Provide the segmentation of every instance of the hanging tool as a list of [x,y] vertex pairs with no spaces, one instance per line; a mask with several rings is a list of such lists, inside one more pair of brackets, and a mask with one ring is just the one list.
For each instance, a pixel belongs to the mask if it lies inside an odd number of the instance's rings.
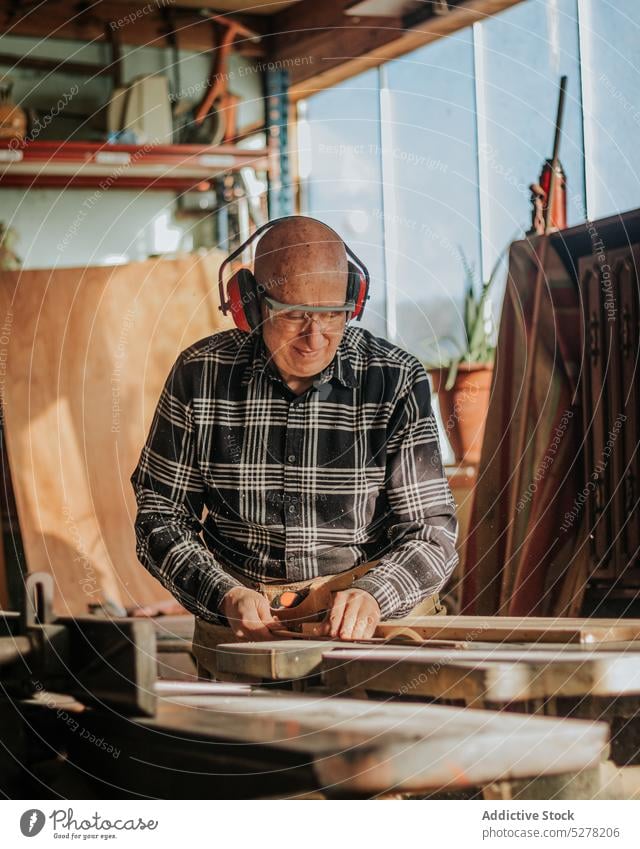
[[552,231],[565,229],[567,225],[566,194],[566,177],[559,159],[559,149],[566,92],[567,76],[561,76],[560,84],[552,158],[545,161],[539,179],[538,183],[531,184],[532,220],[532,225],[528,235],[541,235]]
[[[260,35],[234,19],[227,16],[216,15],[203,10],[202,14],[208,18],[212,26],[214,42],[211,52],[211,73],[207,79],[205,91],[202,98],[191,114],[183,129],[183,142],[218,145],[226,136],[228,124],[233,123],[235,112],[235,99],[227,92],[228,72],[228,61],[234,41],[239,35],[252,40],[260,40]],[[225,98],[227,103],[223,105]]]

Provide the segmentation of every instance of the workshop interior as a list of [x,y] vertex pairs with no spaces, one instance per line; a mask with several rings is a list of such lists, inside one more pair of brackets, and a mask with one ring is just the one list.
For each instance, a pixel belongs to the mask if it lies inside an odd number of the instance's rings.
[[[0,793],[4,800],[447,800],[465,803],[640,799],[640,287],[640,5],[634,0],[145,0],[0,0],[0,428],[2,459],[0,574]],[[163,572],[144,567],[136,534],[137,501],[130,479],[142,453],[169,493],[196,472],[174,462],[175,480],[149,445],[161,408],[173,426],[194,427],[198,404],[166,394],[177,364],[206,339],[259,340],[262,306],[275,327],[305,322],[316,335],[345,320],[345,336],[389,352],[387,365],[410,362],[428,392],[438,477],[411,464],[428,526],[429,500],[440,486],[456,515],[455,566],[429,604],[386,618],[371,579],[331,566],[329,584],[280,587],[265,603],[279,625],[268,639],[222,638],[199,604],[187,610]],[[255,262],[260,238],[273,240],[273,222],[299,216],[329,225],[349,259],[346,305],[262,299]],[[306,564],[328,520],[331,495],[309,495],[311,517],[296,525],[296,450],[283,454],[284,491],[266,499],[269,520],[245,532],[266,549],[267,522],[300,539]],[[341,638],[327,630],[336,596],[359,584],[381,609],[369,636]],[[335,398],[360,397],[340,367],[323,397],[323,381],[312,384],[309,397],[338,445],[349,413]],[[248,430],[233,427],[229,480],[268,480],[250,452]],[[353,479],[384,496],[387,484],[368,463]],[[396,412],[403,423],[415,413],[410,396],[399,392]],[[387,445],[405,457],[414,441],[406,430]],[[438,516],[417,547],[432,558]],[[344,524],[340,539],[349,552],[363,541]],[[350,480],[331,467],[333,486],[349,494]],[[189,543],[205,551],[197,515]],[[230,376],[224,391],[257,393]],[[217,515],[220,540],[232,516]],[[257,405],[252,415],[267,421],[273,413]],[[363,426],[351,440],[373,438]]]

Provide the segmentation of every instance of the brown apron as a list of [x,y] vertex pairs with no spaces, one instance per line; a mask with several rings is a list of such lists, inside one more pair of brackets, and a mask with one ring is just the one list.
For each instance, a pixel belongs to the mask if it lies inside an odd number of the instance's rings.
[[[321,614],[330,607],[330,594],[349,588],[354,582],[377,564],[378,559],[338,574],[319,577],[306,581],[283,583],[249,581],[245,576],[225,567],[225,571],[243,585],[263,594],[270,603],[278,596],[287,591],[309,590],[308,594],[295,608],[278,610],[278,617],[283,620],[283,628],[287,627],[286,620],[309,621],[320,618]],[[209,678],[215,675],[215,649],[219,644],[239,642],[231,627],[214,624],[196,617],[192,649],[196,662],[199,677]],[[411,616],[429,616],[446,614],[446,608],[441,603],[437,593],[427,597],[407,614]]]

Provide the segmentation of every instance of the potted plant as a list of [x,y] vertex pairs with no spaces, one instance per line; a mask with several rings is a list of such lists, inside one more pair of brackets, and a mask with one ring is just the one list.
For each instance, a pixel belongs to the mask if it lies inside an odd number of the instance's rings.
[[495,351],[495,330],[490,307],[490,290],[494,282],[503,257],[499,257],[488,279],[479,287],[476,272],[461,250],[461,259],[465,271],[466,287],[464,302],[464,342],[463,347],[449,336],[438,342],[439,351],[447,350],[451,352],[440,357],[438,362],[431,361],[425,364],[431,376],[434,390],[438,395],[442,420],[457,463],[475,464],[479,462],[488,408]]

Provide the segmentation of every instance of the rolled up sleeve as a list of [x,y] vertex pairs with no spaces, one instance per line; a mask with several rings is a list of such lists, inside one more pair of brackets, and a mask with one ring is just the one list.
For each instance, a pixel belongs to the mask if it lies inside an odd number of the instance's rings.
[[184,359],[183,353],[173,366],[162,391],[145,445],[131,479],[137,502],[137,513],[135,521],[136,553],[141,563],[187,610],[208,621],[225,624],[226,620],[218,611],[225,593],[239,584],[226,573],[205,545],[201,535],[202,527],[201,520],[206,494],[205,485],[197,463],[195,430],[193,420],[193,390],[197,372]]
[[400,617],[408,614],[420,602],[443,587],[459,561],[455,546],[458,532],[455,505],[442,463],[436,420],[432,409],[427,373],[416,359],[407,386],[394,408],[388,431],[385,489],[391,513],[387,527],[389,550],[370,571],[352,585],[367,591],[378,601],[383,619]]

